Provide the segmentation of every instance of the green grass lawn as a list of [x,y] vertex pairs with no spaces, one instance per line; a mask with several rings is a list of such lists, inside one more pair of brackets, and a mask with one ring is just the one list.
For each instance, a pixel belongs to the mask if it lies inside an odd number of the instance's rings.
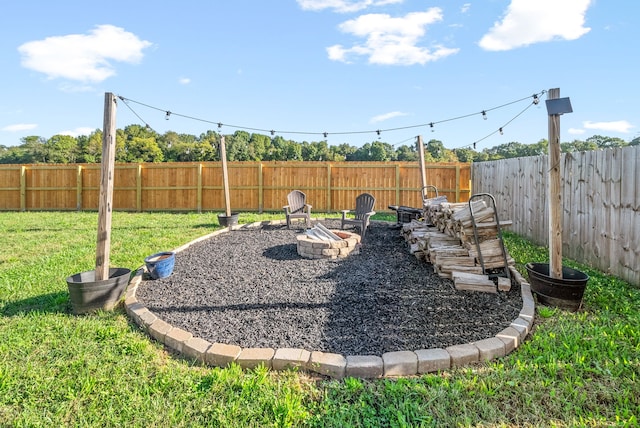
[[[340,381],[316,378],[296,371],[273,372],[259,368],[243,372],[236,366],[225,369],[203,367],[172,355],[133,325],[122,309],[85,316],[72,316],[65,277],[95,268],[97,213],[20,213],[0,213],[0,426],[32,427],[45,426],[147,427],[202,426],[226,427],[303,426],[353,427],[476,426],[638,426],[640,409],[640,289],[567,259],[565,263],[590,275],[582,311],[575,314],[539,306],[534,329],[525,343],[507,357],[465,368],[410,378],[367,381],[349,378]],[[218,228],[216,213],[199,214],[113,213],[111,266],[137,269],[149,254],[172,249]],[[506,245],[525,277],[524,264],[530,261],[547,261],[547,251],[509,233]],[[285,216],[241,214],[240,223]]]

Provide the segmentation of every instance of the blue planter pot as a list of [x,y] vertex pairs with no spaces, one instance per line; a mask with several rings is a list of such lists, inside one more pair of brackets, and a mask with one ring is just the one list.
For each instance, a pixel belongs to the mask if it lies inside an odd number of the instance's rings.
[[175,252],[160,252],[145,258],[145,263],[149,276],[153,279],[161,279],[170,276],[173,270],[175,262]]

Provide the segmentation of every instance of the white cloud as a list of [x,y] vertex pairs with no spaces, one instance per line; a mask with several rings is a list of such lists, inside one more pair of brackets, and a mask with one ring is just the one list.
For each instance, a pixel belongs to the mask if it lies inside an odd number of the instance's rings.
[[443,20],[441,8],[431,8],[425,12],[413,12],[399,18],[394,18],[386,14],[372,14],[362,15],[357,18],[343,22],[339,27],[341,31],[366,39],[363,44],[356,44],[349,48],[338,45],[328,47],[327,52],[330,59],[336,61],[349,62],[349,58],[353,56],[366,56],[371,64],[400,65],[424,64],[457,53],[459,49],[448,48],[436,44],[431,48],[419,47],[418,43],[425,34],[427,26]]
[[402,112],[396,111],[392,112],[391,112],[375,116],[371,118],[370,123],[376,123],[381,122],[397,117],[406,116],[407,114]]
[[179,78],[179,80],[178,80],[180,84],[186,85],[192,82],[190,78],[182,77],[183,78]]
[[80,127],[73,130],[67,130],[59,132],[58,131],[58,135],[66,135],[74,137],[77,137],[81,135],[87,135],[87,136],[93,133],[96,129],[97,128],[84,127]]
[[583,129],[573,128],[569,128],[567,132],[572,135],[580,135],[585,134],[586,131]]
[[22,57],[21,64],[25,67],[45,74],[50,79],[61,78],[84,82],[101,82],[117,73],[111,62],[137,63],[141,61],[144,49],[151,46],[150,42],[139,39],[135,34],[128,32],[121,28],[110,25],[98,25],[87,34],[72,34],[64,36],[56,36],[25,43],[17,48]]
[[500,22],[496,22],[489,32],[483,36],[479,43],[481,48],[491,51],[503,51],[538,43],[561,39],[566,40],[575,40],[589,32],[590,28],[584,26],[586,13],[593,0],[573,0],[569,1],[547,0],[512,0],[504,16]]
[[77,84],[66,81],[59,84],[58,87],[60,91],[68,93],[74,93],[91,92],[95,90],[94,86],[83,84]]
[[471,6],[471,3],[465,3],[461,8],[460,12],[464,14],[468,12]]
[[39,125],[35,124],[12,124],[14,125],[9,125],[4,127],[1,129],[2,131],[13,132],[17,132],[35,129]]
[[596,130],[616,132],[623,133],[630,133],[632,128],[636,128],[625,120],[620,121],[602,122],[595,122],[587,121],[583,122],[583,126],[588,129],[592,129]]
[[392,4],[402,3],[405,0],[325,0],[297,0],[300,7],[304,10],[318,11],[326,9],[332,9],[336,12],[341,13],[346,13],[355,12],[374,6],[382,6]]

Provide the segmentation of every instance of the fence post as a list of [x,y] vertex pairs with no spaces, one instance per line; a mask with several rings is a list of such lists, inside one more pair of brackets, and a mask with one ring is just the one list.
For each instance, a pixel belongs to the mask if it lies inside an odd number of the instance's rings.
[[259,190],[258,199],[258,209],[259,213],[263,213],[264,205],[263,197],[264,199],[263,176],[264,172],[263,171],[263,163],[259,161],[258,166],[258,186]]
[[137,168],[136,183],[136,206],[137,212],[142,212],[142,164],[138,164]]
[[83,188],[82,177],[82,166],[78,164],[77,169],[77,180],[76,197],[77,211],[81,211],[82,207],[82,192]]
[[20,174],[20,209],[22,212],[26,211],[26,166],[21,166]]
[[331,189],[331,184],[332,166],[330,162],[327,165],[327,212],[331,212],[332,207],[331,204],[332,197],[331,194],[332,190]]
[[400,205],[400,194],[401,190],[400,175],[400,165],[396,162],[395,169],[396,193],[395,201],[395,205]]
[[455,185],[456,191],[456,202],[459,202],[460,200],[460,188],[461,184],[460,179],[460,165],[458,164],[457,163],[455,167],[456,169],[456,187]]
[[197,176],[197,212],[200,213],[202,212],[202,175],[203,167],[202,163],[198,163]]

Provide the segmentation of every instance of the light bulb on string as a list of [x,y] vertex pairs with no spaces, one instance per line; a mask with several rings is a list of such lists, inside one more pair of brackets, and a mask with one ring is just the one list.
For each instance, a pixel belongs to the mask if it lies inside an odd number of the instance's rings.
[[486,111],[483,110],[482,112],[482,116],[484,120],[487,120],[487,116]]
[[432,121],[429,125],[430,125],[431,131],[431,132],[435,132],[434,127],[434,125]]
[[537,94],[534,94],[533,97],[533,103],[534,105],[538,105],[540,100],[539,99]]
[[376,132],[378,136],[378,140],[380,140],[381,136],[380,138],[381,132],[382,131],[378,130]]
[[503,135],[503,128],[499,128],[500,135]]
[[166,111],[165,120],[169,120],[171,113],[170,111]]

